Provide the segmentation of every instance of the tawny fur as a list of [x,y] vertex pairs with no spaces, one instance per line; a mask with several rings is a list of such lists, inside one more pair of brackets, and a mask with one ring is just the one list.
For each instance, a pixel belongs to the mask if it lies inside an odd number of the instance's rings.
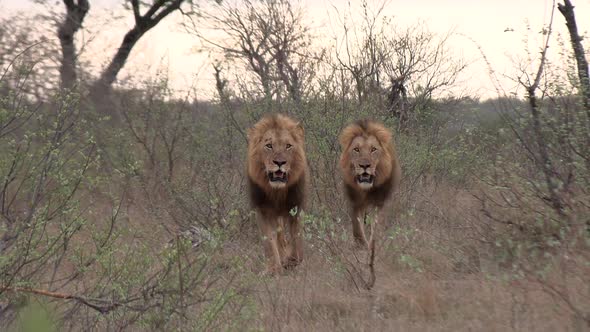
[[[252,206],[256,211],[258,224],[262,233],[265,250],[268,261],[268,270],[272,273],[277,273],[284,267],[291,267],[300,263],[303,259],[302,236],[302,229],[299,214],[304,207],[305,183],[307,168],[304,147],[304,131],[301,125],[285,115],[275,114],[263,118],[248,130],[248,150],[247,171],[250,189],[250,197]],[[276,186],[269,179],[269,173],[278,168],[286,170],[287,181]],[[284,226],[288,226],[291,240],[287,242],[285,237]],[[275,166],[274,161],[279,160],[284,162],[284,166]]]
[[[371,227],[371,240],[367,241],[364,230],[364,222],[367,214],[372,211],[377,211],[374,219],[376,224],[385,218],[385,206],[398,187],[401,176],[401,171],[392,137],[391,131],[378,122],[367,120],[360,120],[348,126],[342,130],[339,139],[342,150],[339,166],[343,177],[346,194],[351,208],[353,232],[356,243],[366,247],[372,242],[373,234],[373,227]],[[369,187],[357,181],[360,164],[371,165],[369,173],[375,178]],[[360,149],[369,149],[364,152]]]

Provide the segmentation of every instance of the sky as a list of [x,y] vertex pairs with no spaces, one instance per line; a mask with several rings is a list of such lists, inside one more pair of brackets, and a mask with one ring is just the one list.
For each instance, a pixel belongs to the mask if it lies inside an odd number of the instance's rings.
[[[492,97],[496,95],[495,87],[481,54],[482,50],[492,66],[503,88],[511,92],[516,83],[505,77],[515,72],[516,62],[524,58],[524,45],[528,43],[531,50],[538,50],[542,43],[539,32],[549,21],[553,1],[549,0],[388,0],[383,14],[393,17],[394,22],[401,26],[424,22],[431,31],[443,34],[451,31],[455,32],[448,44],[454,55],[470,64],[458,84],[473,94],[483,97]],[[179,92],[195,86],[205,99],[212,96],[214,83],[211,63],[217,56],[196,50],[199,44],[195,37],[185,32],[179,25],[180,15],[168,18],[142,38],[133,51],[128,63],[119,76],[140,79],[152,75],[163,68],[168,71],[172,87]],[[90,0],[91,10],[86,20],[87,30],[83,38],[88,44],[89,60],[102,65],[113,55],[125,32],[133,22],[130,12],[125,12],[121,4],[123,0]],[[333,35],[337,29],[335,9],[343,10],[349,6],[360,9],[360,1],[332,0],[299,0],[308,13],[307,17],[316,36]],[[590,0],[571,0],[575,7],[580,33],[590,31]],[[0,0],[0,16],[23,10],[36,9],[40,6],[27,0]],[[554,20],[554,35],[567,34],[561,14],[556,10]],[[123,18],[116,21],[108,19],[114,12]],[[61,1],[53,0],[48,3],[61,8]],[[214,0],[200,0],[203,7]],[[371,5],[379,2],[368,0]],[[590,49],[590,43],[586,43],[586,48]]]

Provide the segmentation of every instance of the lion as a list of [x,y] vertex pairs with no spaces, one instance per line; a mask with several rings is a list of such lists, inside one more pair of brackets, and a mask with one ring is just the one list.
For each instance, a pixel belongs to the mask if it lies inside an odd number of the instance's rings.
[[[391,133],[388,129],[378,122],[367,120],[360,120],[348,126],[342,130],[339,139],[342,150],[339,164],[343,179],[345,190],[351,209],[352,229],[355,242],[359,245],[370,249],[374,244],[374,226],[385,219],[385,206],[394,192],[398,189],[401,175],[401,171]],[[365,235],[364,226],[368,212],[377,211],[374,220],[371,224],[371,236],[368,243]]]
[[[268,262],[268,271],[272,274],[276,274],[284,268],[291,268],[302,262],[303,258],[302,228],[299,216],[301,211],[304,207],[305,185],[307,169],[307,164],[304,147],[304,129],[299,123],[284,115],[274,114],[263,118],[248,130],[247,174],[249,182],[251,203],[257,215],[257,222],[263,236],[264,247]],[[289,229],[291,243],[286,243],[284,227],[285,222]]]

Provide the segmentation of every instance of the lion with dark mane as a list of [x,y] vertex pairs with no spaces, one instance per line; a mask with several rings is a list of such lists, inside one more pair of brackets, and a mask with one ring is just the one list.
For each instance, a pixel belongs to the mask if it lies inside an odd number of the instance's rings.
[[[299,215],[304,203],[305,178],[307,171],[307,166],[304,148],[304,131],[302,126],[289,117],[279,114],[275,114],[263,118],[248,130],[248,152],[247,171],[250,189],[250,195],[252,206],[256,210],[258,224],[263,236],[265,252],[268,260],[268,270],[272,273],[278,273],[284,268],[293,267],[301,262],[303,258],[302,237],[302,229]],[[288,225],[290,236],[290,244],[285,239],[284,224]]]
[[[394,145],[391,132],[380,123],[368,120],[360,120],[343,129],[339,138],[342,151],[339,165],[342,173],[346,193],[351,207],[353,236],[357,244],[367,247],[374,246],[374,226],[385,218],[385,206],[393,192],[397,190],[401,176],[401,172]],[[371,236],[368,242],[366,238],[364,228],[367,216],[372,210],[377,212],[371,226]]]

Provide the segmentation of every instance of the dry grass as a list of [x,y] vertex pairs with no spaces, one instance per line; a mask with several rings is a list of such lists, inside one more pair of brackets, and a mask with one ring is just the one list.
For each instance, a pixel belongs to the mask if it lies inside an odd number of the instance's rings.
[[572,330],[572,316],[544,292],[527,289],[518,285],[500,281],[490,280],[482,273],[470,274],[459,274],[448,271],[440,277],[428,272],[417,272],[400,269],[392,265],[381,264],[378,270],[377,285],[370,291],[357,291],[348,278],[324,257],[312,252],[305,263],[295,271],[279,278],[264,279],[250,291],[260,310],[258,319],[247,324],[249,328],[261,327],[265,330],[299,331],[304,330],[438,330],[454,331],[459,330],[526,330],[545,331]]
[[[503,271],[487,254],[488,249],[470,237],[473,233],[464,231],[471,226],[469,219],[477,215],[476,206],[469,193],[446,186],[426,186],[413,202],[414,212],[398,214],[383,234],[389,234],[393,228],[406,235],[393,239],[384,238],[378,250],[376,286],[370,291],[363,289],[361,281],[353,272],[356,267],[367,273],[367,252],[359,251],[352,244],[352,240],[332,238],[329,242],[312,236],[308,237],[305,260],[301,266],[278,277],[261,277],[250,283],[246,292],[254,304],[256,315],[239,326],[244,330],[297,331],[306,330],[329,331],[372,330],[439,331],[475,330],[480,331],[576,331],[585,329],[585,323],[577,319],[563,302],[547,293],[537,281],[524,279],[516,281],[507,277],[509,272]],[[235,242],[226,246],[225,253],[228,257],[242,256],[249,273],[257,275],[263,270],[264,257],[255,233],[250,232]],[[572,297],[579,290],[587,291],[588,277],[581,275],[577,285],[570,290]],[[346,223],[336,227],[336,233],[350,231]],[[587,293],[580,296],[578,300],[588,302]],[[397,208],[407,210],[407,205]]]

